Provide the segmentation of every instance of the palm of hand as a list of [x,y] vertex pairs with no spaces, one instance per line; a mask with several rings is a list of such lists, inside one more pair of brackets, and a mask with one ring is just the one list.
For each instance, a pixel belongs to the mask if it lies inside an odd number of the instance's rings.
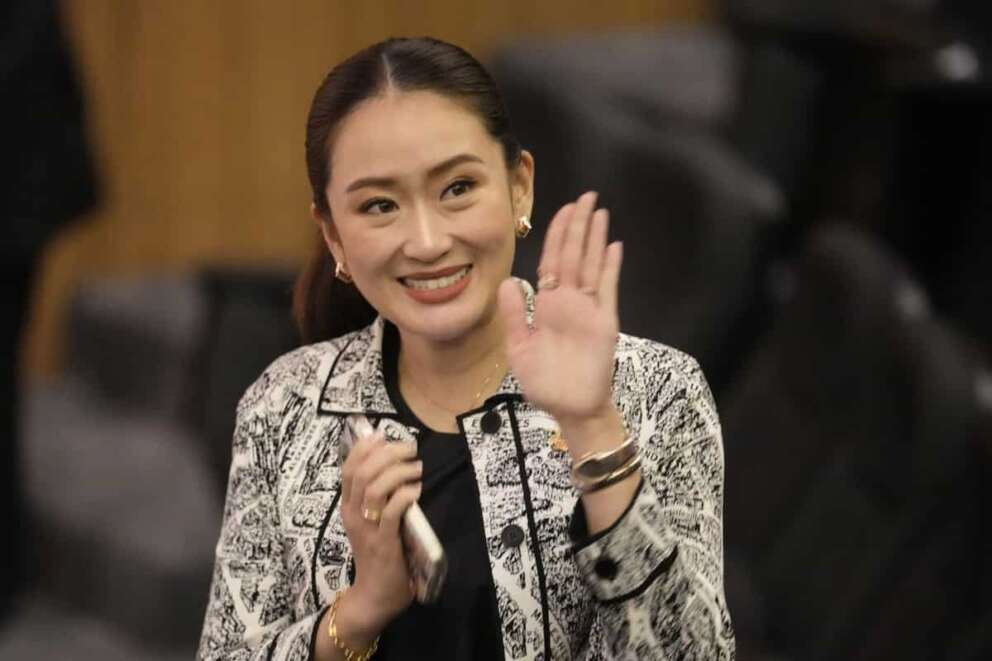
[[539,407],[554,413],[559,418],[576,418],[596,413],[610,395],[613,351],[618,330],[616,311],[606,310],[591,296],[573,288],[539,292],[536,298],[533,331],[526,336],[510,341],[507,347],[509,367],[518,380],[528,401]]
[[539,272],[543,274],[536,297],[532,329],[525,324],[523,296],[516,284],[509,279],[500,286],[500,303],[507,340],[507,360],[528,401],[562,420],[595,415],[611,404],[610,397],[614,349],[619,327],[616,303],[620,264],[622,257],[620,243],[607,245],[608,213],[604,209],[594,212],[595,194],[587,194],[560,210],[549,226],[543,250]]

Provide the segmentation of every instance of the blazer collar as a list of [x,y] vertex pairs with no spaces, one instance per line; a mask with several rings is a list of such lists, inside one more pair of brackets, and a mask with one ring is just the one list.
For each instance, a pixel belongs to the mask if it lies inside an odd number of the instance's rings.
[[[369,326],[340,339],[344,344],[332,362],[323,383],[318,410],[319,414],[340,415],[360,413],[370,416],[397,417],[398,413],[386,390],[383,365],[382,345],[386,322],[380,315]],[[508,370],[497,391],[487,401],[511,398],[522,399],[522,393],[519,383],[512,373]],[[528,325],[533,324],[535,290],[524,279],[514,278],[524,293]]]

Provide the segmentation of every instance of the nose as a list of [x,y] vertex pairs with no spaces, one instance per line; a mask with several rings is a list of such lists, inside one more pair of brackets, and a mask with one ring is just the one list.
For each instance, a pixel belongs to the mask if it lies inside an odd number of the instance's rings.
[[404,255],[413,260],[428,263],[437,261],[449,251],[453,242],[448,230],[446,221],[442,216],[423,206],[419,206],[412,211],[408,226],[408,235],[404,243]]

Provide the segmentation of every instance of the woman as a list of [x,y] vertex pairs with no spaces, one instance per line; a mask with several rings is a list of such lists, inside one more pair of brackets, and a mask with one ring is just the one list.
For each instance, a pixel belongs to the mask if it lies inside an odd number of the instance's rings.
[[[657,343],[618,334],[616,305],[622,246],[607,243],[608,216],[590,192],[562,208],[550,223],[542,254],[538,292],[510,276],[515,241],[528,232],[535,161],[514,139],[495,84],[475,59],[455,46],[427,38],[390,40],[371,46],[336,67],[318,88],[308,118],[306,152],[313,197],[311,212],[326,243],[298,284],[296,310],[306,336],[319,340],[278,359],[246,393],[239,405],[228,497],[199,655],[203,659],[289,659],[440,658],[474,659],[733,658],[734,641],[722,589],[722,442],[713,400],[694,359]],[[416,603],[399,536],[401,515],[417,500],[446,548],[450,563],[447,581],[437,604]],[[387,443],[381,434],[358,441],[342,466],[336,460],[346,415],[355,413],[400,421],[417,434],[418,444]]]

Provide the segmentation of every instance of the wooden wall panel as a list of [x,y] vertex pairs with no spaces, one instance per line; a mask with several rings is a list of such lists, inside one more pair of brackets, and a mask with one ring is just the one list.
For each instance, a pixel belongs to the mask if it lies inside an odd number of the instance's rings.
[[500,2],[313,0],[278,2],[257,0],[65,0],[65,21],[74,44],[87,96],[93,139],[106,193],[101,209],[61,234],[47,251],[25,352],[28,373],[37,376],[56,374],[60,363],[65,302],[79,282],[95,276],[176,271],[209,262],[298,264],[305,256],[314,231],[307,215],[308,195],[302,148],[305,114],[316,85],[332,64],[360,47],[387,36],[429,34],[461,44],[481,57],[497,45],[515,37],[657,25],[669,21],[699,21],[712,15],[709,0],[613,0],[606,2],[504,0]]

